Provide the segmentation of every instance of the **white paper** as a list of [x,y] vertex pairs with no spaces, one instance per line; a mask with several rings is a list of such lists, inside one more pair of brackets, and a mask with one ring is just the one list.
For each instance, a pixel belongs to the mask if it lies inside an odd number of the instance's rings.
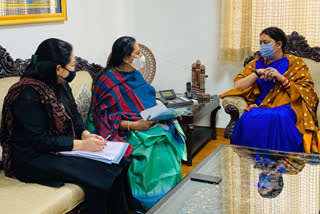
[[119,163],[123,156],[128,146],[128,143],[119,142],[115,141],[107,141],[107,146],[102,150],[98,152],[82,151],[70,151],[60,152],[60,154],[68,156],[74,156],[87,158],[96,160],[108,163]]
[[159,104],[151,108],[145,110],[140,113],[141,117],[145,120],[148,121],[157,120],[161,121],[162,120],[168,120],[183,115],[191,113],[189,112],[191,111],[183,110],[185,111],[174,109],[168,108],[163,104]]

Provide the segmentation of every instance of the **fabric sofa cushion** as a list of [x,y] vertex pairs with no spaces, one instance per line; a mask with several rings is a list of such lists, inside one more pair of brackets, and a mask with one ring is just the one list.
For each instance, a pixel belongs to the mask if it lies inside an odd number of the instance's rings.
[[4,172],[2,169],[0,172],[0,201],[1,213],[20,214],[32,214],[36,213],[43,214],[52,214],[65,213],[71,210],[80,203],[84,200],[84,193],[82,189],[78,186],[73,184],[68,183],[61,187],[57,188],[49,187],[37,184],[30,184],[23,183],[15,179],[9,178],[4,176]]
[[87,117],[91,102],[91,89],[92,81],[91,77],[89,73],[85,71],[78,71],[75,80],[73,80],[70,84],[71,89],[72,87],[72,92],[78,107],[78,110],[81,116],[83,121],[86,122]]
[[[309,71],[312,77],[314,84],[315,91],[319,97],[320,95],[320,63],[318,62],[316,62],[310,59],[303,58],[304,62],[305,62],[309,69]],[[318,106],[317,113],[317,117],[319,121],[320,118],[320,109]]]
[[91,101],[91,92],[87,87],[87,86],[83,84],[80,89],[75,99],[77,106],[79,112],[84,123],[86,123],[87,118],[89,109],[90,109]]
[[[20,80],[20,77],[7,77],[5,78],[1,78],[0,81],[1,88],[0,93],[0,124],[1,122],[2,114],[2,110],[4,98],[6,95],[9,89],[12,85]],[[0,161],[2,161],[2,148],[0,145]],[[0,169],[2,168],[2,164],[0,162]]]
[[20,77],[18,77],[14,76],[16,77],[11,77],[1,78],[0,81],[1,90],[0,91],[0,113],[1,111],[0,118],[0,122],[2,117],[2,112],[3,102],[6,95],[9,89],[12,85],[20,80]]

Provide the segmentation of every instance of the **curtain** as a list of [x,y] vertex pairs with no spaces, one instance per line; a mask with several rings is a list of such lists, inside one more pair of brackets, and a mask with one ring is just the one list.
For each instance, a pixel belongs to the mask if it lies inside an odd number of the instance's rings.
[[219,59],[226,60],[241,61],[256,51],[260,49],[259,40],[259,35],[262,30],[268,27],[274,26],[282,29],[288,35],[295,31],[304,36],[308,41],[309,45],[314,46],[320,46],[320,0],[221,0],[220,30]]
[[251,8],[252,10],[251,0],[221,0],[220,21],[220,30],[219,53],[219,59],[226,60],[230,60],[239,61],[251,55],[252,51],[251,34],[251,23],[252,17]]

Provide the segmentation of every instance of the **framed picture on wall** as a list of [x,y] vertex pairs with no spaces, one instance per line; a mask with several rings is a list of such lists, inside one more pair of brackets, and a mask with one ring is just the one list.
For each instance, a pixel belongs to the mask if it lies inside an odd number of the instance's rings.
[[31,23],[65,21],[67,19],[66,0],[0,0],[0,25],[10,25]]

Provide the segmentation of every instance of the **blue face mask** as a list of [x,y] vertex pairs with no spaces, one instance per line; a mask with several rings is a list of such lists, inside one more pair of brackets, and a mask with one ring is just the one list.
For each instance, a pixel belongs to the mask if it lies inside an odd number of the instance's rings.
[[273,44],[262,44],[261,47],[260,51],[262,56],[268,59],[270,59],[274,56],[275,52],[273,49]]
[[76,74],[76,69],[73,71],[71,71],[65,68],[62,68],[68,71],[69,72],[68,76],[64,78],[60,76],[62,78],[67,82],[69,83],[70,82],[75,78]]

